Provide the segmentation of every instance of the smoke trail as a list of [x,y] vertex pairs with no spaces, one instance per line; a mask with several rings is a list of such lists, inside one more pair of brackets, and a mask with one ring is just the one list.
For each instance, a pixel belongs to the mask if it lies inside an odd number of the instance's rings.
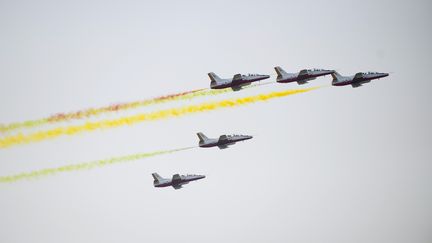
[[48,130],[33,133],[26,135],[20,133],[16,135],[5,137],[0,140],[0,148],[4,148],[15,145],[24,143],[37,142],[65,135],[73,135],[84,132],[88,132],[101,129],[111,128],[139,123],[146,121],[151,121],[182,116],[188,114],[199,113],[223,108],[240,106],[281,97],[310,91],[320,88],[318,87],[314,87],[310,88],[280,91],[263,94],[241,98],[224,100],[220,101],[204,103],[200,104],[162,110],[149,113],[144,113],[111,120],[105,120],[93,122],[88,122],[82,125],[73,125],[64,127],[60,127]]
[[[6,124],[0,124],[0,133],[4,133],[25,128],[32,128],[48,124],[58,123],[59,122],[89,118],[103,114],[132,109],[169,102],[181,100],[187,100],[212,95],[217,95],[234,91],[229,88],[225,89],[215,90],[200,89],[174,94],[168,95],[140,101],[131,102],[114,104],[109,106],[97,108],[90,108],[78,111],[66,113],[58,113],[49,117],[35,120],[31,120]],[[247,89],[270,84],[275,82],[267,82],[243,87],[243,89]]]
[[155,104],[163,103],[164,102],[176,100],[180,98],[186,98],[185,96],[198,92],[205,90],[206,89],[200,89],[198,90],[194,90],[181,93],[174,94],[168,95],[146,100],[126,103],[122,103],[111,105],[106,107],[96,108],[97,109],[92,108],[80,111],[67,113],[60,113],[52,116],[46,119],[51,123],[77,119],[87,118],[105,113],[131,109],[150,105]]
[[30,120],[22,122],[18,122],[7,124],[0,124],[0,133],[10,132],[11,131],[24,128],[31,128],[47,124],[79,119],[88,118],[106,113],[108,113],[125,110],[156,104],[172,101],[184,99],[189,99],[200,96],[207,95],[205,89],[199,89],[197,90],[187,91],[185,92],[158,97],[150,99],[139,101],[115,104],[104,107],[94,108],[90,108],[73,112],[65,113],[59,113],[46,118],[39,119],[35,120]]
[[82,170],[87,170],[106,166],[114,164],[123,163],[160,155],[172,153],[191,149],[196,147],[188,147],[184,148],[170,150],[159,151],[148,153],[142,153],[125,156],[119,157],[108,158],[108,159],[94,161],[77,164],[68,165],[52,168],[48,168],[39,170],[7,176],[0,176],[0,183],[9,183],[18,181],[26,179],[30,179],[35,178],[52,175],[60,173],[77,171]]
[[[7,124],[0,124],[0,133],[4,133],[25,128],[32,128],[48,124],[51,124],[66,121],[88,118],[108,113],[132,109],[169,102],[181,100],[187,100],[212,95],[217,95],[234,91],[229,88],[225,89],[215,90],[200,89],[174,94],[168,95],[140,101],[131,102],[114,104],[109,106],[97,108],[90,108],[78,111],[66,113],[58,113],[49,117],[35,120],[30,120],[22,122],[18,122]],[[243,89],[247,89],[270,84],[275,82],[267,82],[243,87]]]

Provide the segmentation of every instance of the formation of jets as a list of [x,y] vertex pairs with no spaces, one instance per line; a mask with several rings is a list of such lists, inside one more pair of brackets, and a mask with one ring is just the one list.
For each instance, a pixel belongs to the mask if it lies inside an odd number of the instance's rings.
[[[333,79],[332,84],[334,86],[339,86],[350,85],[354,88],[361,86],[362,84],[370,82],[371,80],[385,77],[389,75],[388,73],[367,72],[365,73],[361,72],[354,75],[345,77],[333,70],[317,69],[303,69],[296,73],[288,73],[278,66],[274,68],[277,74],[276,82],[281,83],[287,83],[296,82],[299,84],[304,84],[321,76],[332,75]],[[236,91],[242,89],[242,87],[252,84],[252,83],[270,78],[270,75],[256,74],[247,74],[249,75],[236,74],[231,78],[221,79],[215,73],[211,72],[207,74],[211,78],[210,89],[219,89],[230,88]]]
[[[329,75],[333,76],[332,85],[335,86],[340,86],[351,85],[354,89],[372,80],[387,77],[389,73],[369,72],[360,72],[350,76],[343,76],[334,70],[316,69],[303,69],[296,73],[288,73],[278,66],[274,68],[277,74],[276,82],[281,83],[287,83],[296,82],[300,85],[304,84],[319,77]],[[230,88],[235,91],[242,89],[242,87],[252,84],[252,83],[270,78],[270,75],[254,74],[243,75],[241,74],[236,74],[231,78],[222,79],[212,72],[208,73],[211,80],[210,89],[221,89]],[[222,135],[217,138],[209,138],[200,132],[197,135],[199,139],[199,147],[204,148],[217,147],[220,149],[225,149],[237,142],[248,140],[254,137],[247,135]],[[175,189],[180,189],[183,185],[193,181],[205,178],[205,175],[182,175],[176,174],[170,179],[163,178],[156,173],[152,174],[154,181],[154,187],[167,187],[171,186]]]
[[[198,146],[204,148],[217,147],[220,149],[226,149],[229,145],[233,145],[237,142],[248,140],[254,137],[247,135],[222,135],[218,138],[210,138],[206,137],[203,133],[199,132],[197,135],[199,139]],[[172,186],[175,190],[182,188],[182,185],[189,183],[191,181],[200,180],[206,177],[203,175],[182,175],[176,174],[172,176],[172,179],[163,178],[156,173],[153,173],[152,175],[154,179],[154,187],[167,187]]]

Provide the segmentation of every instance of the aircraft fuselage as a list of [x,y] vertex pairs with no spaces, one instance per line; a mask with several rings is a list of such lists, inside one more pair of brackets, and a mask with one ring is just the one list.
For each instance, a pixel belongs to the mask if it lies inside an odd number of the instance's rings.
[[322,71],[311,71],[308,73],[304,75],[300,75],[300,73],[297,73],[287,74],[277,78],[277,82],[280,83],[284,83],[297,82],[304,83],[308,81],[316,79],[318,77],[328,75],[333,73],[335,71],[329,70],[324,70]]
[[227,139],[209,139],[208,141],[202,142],[199,143],[199,147],[208,148],[210,147],[223,146],[234,144],[237,142],[248,140],[254,137],[251,136],[243,135],[241,136],[231,137],[227,137]]
[[237,80],[229,79],[223,79],[217,82],[212,82],[211,85],[211,89],[220,89],[236,87],[240,87],[244,86],[249,85],[254,82],[260,81],[266,79],[267,79],[271,76],[267,75],[257,75],[247,76],[243,75],[241,79]]
[[363,85],[361,84],[369,83],[371,80],[378,79],[389,76],[389,74],[387,73],[382,73],[362,74],[360,73],[353,76],[347,77],[343,77],[342,79],[334,80],[332,83],[333,86],[339,86],[352,85],[353,87],[357,87]]
[[168,179],[163,179],[157,182],[154,182],[154,186],[157,187],[166,187],[173,186],[174,188],[179,187],[182,185],[188,184],[189,182],[199,180],[205,178],[205,176],[203,175],[187,175],[185,176],[181,175],[178,180]]

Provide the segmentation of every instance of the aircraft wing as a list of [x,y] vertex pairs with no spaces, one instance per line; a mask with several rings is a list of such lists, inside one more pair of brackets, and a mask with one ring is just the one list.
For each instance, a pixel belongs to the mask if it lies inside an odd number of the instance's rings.
[[238,85],[243,79],[241,74],[235,74],[232,81],[233,86]]
[[308,80],[299,80],[296,82],[300,85],[308,83]]
[[182,185],[177,184],[173,184],[172,187],[176,190],[183,188],[182,187]]
[[174,174],[176,175],[173,175],[172,179],[172,183],[175,184],[176,184],[182,181],[182,180],[179,174]]
[[233,86],[231,87],[233,91],[238,91],[242,89],[243,88],[239,85],[237,86]]
[[298,77],[303,77],[308,76],[309,73],[308,70],[301,70],[298,75]]
[[363,74],[362,73],[359,73],[355,74],[355,75],[353,79],[354,80],[362,79],[363,78]]
[[224,149],[228,148],[228,145],[218,145],[219,149]]
[[223,142],[228,141],[228,137],[225,135],[221,135],[219,138],[219,142]]

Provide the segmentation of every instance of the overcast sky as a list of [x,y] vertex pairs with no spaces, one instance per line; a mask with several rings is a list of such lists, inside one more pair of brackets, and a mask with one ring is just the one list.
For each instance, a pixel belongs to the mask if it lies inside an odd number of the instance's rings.
[[[0,150],[0,176],[4,175],[137,153],[198,145],[195,132],[203,132],[210,137],[235,133],[252,134],[255,138],[226,149],[195,149],[92,170],[68,173],[32,180],[0,185],[0,242],[259,242],[390,242],[432,242],[432,146],[431,77],[427,74],[432,65],[431,1],[167,1],[8,1],[0,0],[0,124],[42,118],[55,113],[142,99],[209,86],[208,71],[225,78],[238,73],[274,74],[273,67],[279,65],[290,73],[305,68],[335,69],[344,76],[363,71],[391,72],[390,76],[356,89],[349,87],[327,87],[311,92],[232,109],[227,109],[60,138]],[[206,174],[207,178],[187,185],[181,190],[153,188],[151,175],[154,171],[167,178],[176,173]],[[238,92],[191,101],[193,103],[298,88],[298,84],[273,84]],[[332,77],[322,77],[302,87],[330,84]],[[182,102],[149,107],[145,111],[188,104]]]

